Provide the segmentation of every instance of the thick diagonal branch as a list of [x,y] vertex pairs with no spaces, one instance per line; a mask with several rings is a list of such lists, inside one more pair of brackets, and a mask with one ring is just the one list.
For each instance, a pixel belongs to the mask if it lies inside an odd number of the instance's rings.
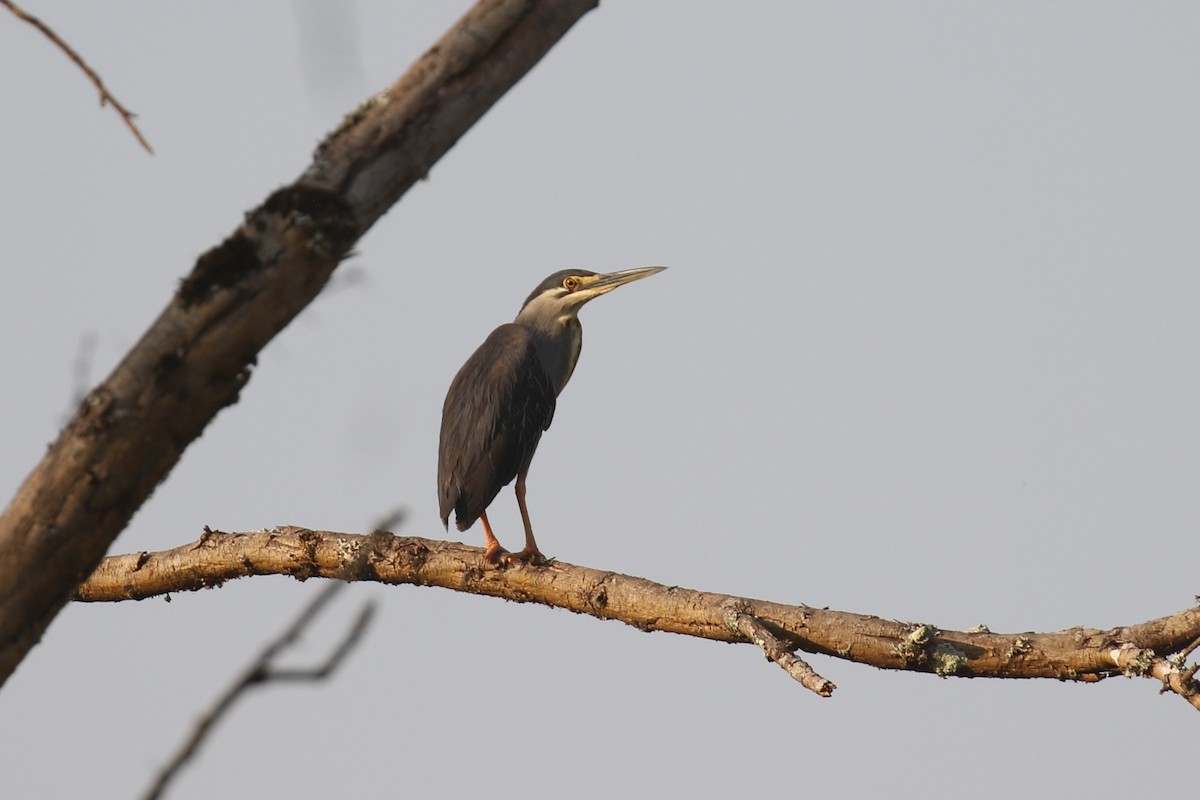
[[323,142],[310,165],[296,182],[279,190],[252,212],[224,243],[202,256],[161,314],[103,384],[94,389],[0,516],[0,682],[5,681],[84,578],[90,574],[129,519],[222,407],[234,403],[249,378],[257,353],[312,300],[360,236],[416,181],[595,4],[596,0],[482,0],[399,80],[353,113]]
[[[910,624],[877,617],[667,586],[641,578],[559,562],[544,567],[516,566],[505,569],[486,568],[481,549],[455,543],[378,533],[367,536],[286,527],[264,532],[223,534],[208,531],[198,542],[162,552],[109,557],[79,589],[75,599],[83,601],[119,601],[218,586],[228,580],[251,575],[282,574],[300,578],[321,577],[440,587],[521,602],[535,602],[605,619],[615,619],[645,631],[664,631],[726,642],[750,641],[758,624],[783,646],[769,643],[773,654],[793,649],[833,656],[886,669],[909,670],[956,677],[1049,678],[1093,682],[1114,675],[1157,677],[1165,688],[1197,704],[1195,678],[1173,654],[1184,652],[1200,635],[1200,607],[1139,624],[1102,630],[1081,628],[1049,633],[996,634],[986,630],[947,631],[928,624]],[[730,608],[755,620],[746,630],[729,622]]]

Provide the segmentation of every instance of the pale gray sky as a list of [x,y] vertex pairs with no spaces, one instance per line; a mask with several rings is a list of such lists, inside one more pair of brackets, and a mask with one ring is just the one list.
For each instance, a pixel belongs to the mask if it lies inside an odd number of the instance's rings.
[[[532,468],[528,498],[543,550],[564,560],[686,586],[964,628],[981,623],[1009,632],[1134,623],[1193,603],[1200,519],[1200,269],[1199,6],[1193,3],[606,3],[586,18],[361,241],[357,280],[315,303],[265,351],[241,403],[223,412],[117,541],[114,551],[169,548],[194,539],[204,525],[235,531],[288,523],[353,532],[399,503],[410,510],[405,534],[442,537],[435,496],[436,437],[443,393],[461,362],[546,274],[568,265],[603,270],[662,263],[672,269],[587,306],[585,352]],[[1191,789],[1183,767],[1194,759],[1196,713],[1142,679],[1089,685],[935,679],[814,658],[814,667],[840,686],[832,700],[818,700],[749,648],[721,646],[442,590],[355,585],[301,650],[314,660],[364,597],[383,603],[371,636],[330,684],[267,689],[238,708],[171,797],[468,796],[830,795],[1144,796]],[[158,155],[147,157],[74,66],[29,27],[0,15],[0,208],[5,391],[0,394],[0,485],[10,495],[53,438],[67,408],[81,339],[96,336],[95,381],[137,340],[199,254],[226,237],[246,210],[304,169],[313,147],[358,101],[386,86],[468,7],[468,2],[358,2],[345,18],[317,3],[31,3],[24,4],[79,49],[138,118]],[[0,694],[0,769],[7,797],[136,797],[212,697],[318,587],[280,578],[250,580],[171,601],[69,607]],[[503,542],[519,543],[520,521],[508,490],[490,514]],[[582,487],[614,499],[585,503]],[[481,544],[478,529],[451,538]]]

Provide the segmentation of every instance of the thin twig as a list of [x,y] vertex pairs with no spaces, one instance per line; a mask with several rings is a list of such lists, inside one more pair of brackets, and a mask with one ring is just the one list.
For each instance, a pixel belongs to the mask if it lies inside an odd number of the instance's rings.
[[1174,692],[1200,711],[1200,689],[1193,680],[1195,670],[1190,670],[1183,667],[1184,657],[1177,656],[1171,659],[1159,657],[1150,649],[1137,647],[1129,643],[1125,643],[1110,649],[1109,656],[1115,665],[1128,677],[1151,676],[1162,682],[1161,692]]
[[[331,675],[362,638],[376,611],[376,604],[368,601],[360,610],[353,624],[348,630],[343,639],[331,653],[323,664],[305,669],[269,669],[265,679],[276,681],[321,680]],[[344,586],[344,583],[337,583],[336,586]]]
[[20,19],[30,24],[40,31],[66,54],[88,77],[100,93],[100,103],[102,107],[106,104],[111,104],[146,151],[152,155],[154,151],[135,124],[134,119],[136,115],[127,109],[107,90],[98,74],[88,66],[81,56],[64,41],[47,25],[22,9],[10,0],[0,0],[1,3]]
[[1195,708],[1200,711],[1200,689],[1194,681],[1195,667],[1183,670],[1170,659],[1160,659],[1154,659],[1150,667],[1149,673],[1163,683],[1159,693],[1172,692],[1178,695]]
[[778,637],[771,632],[763,622],[749,613],[735,603],[727,604],[725,621],[731,631],[739,634],[762,649],[767,659],[776,663],[794,679],[810,690],[822,697],[830,697],[836,688],[835,684],[816,673],[809,664],[799,657]]
[[275,669],[272,664],[275,658],[298,639],[316,616],[346,584],[340,581],[332,581],[319,592],[302,611],[287,629],[267,645],[236,681],[225,691],[212,707],[199,721],[188,738],[170,761],[161,771],[144,797],[148,800],[159,798],[181,769],[194,757],[214,726],[232,707],[249,688],[275,681],[321,680],[332,674],[362,637],[375,611],[375,604],[367,601],[343,639],[322,664],[308,669]]
[[1197,647],[1200,647],[1200,638],[1197,638],[1177,654],[1177,657],[1182,660],[1186,660]]

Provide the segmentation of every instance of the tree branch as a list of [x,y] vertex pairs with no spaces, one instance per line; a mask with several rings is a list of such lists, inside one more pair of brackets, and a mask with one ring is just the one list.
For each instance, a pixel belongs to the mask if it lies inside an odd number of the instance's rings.
[[540,603],[599,618],[617,620],[644,631],[663,631],[726,642],[753,642],[803,684],[823,695],[835,687],[790,653],[798,649],[882,668],[932,673],[945,677],[1044,678],[1093,682],[1118,674],[1153,678],[1200,710],[1200,687],[1185,660],[1200,635],[1200,607],[1134,625],[1101,630],[1078,627],[1053,633],[996,634],[984,628],[958,632],[846,612],[783,604],[662,585],[645,579],[558,562],[543,568],[519,565],[500,570],[485,566],[480,548],[377,531],[368,536],[285,527],[247,534],[206,531],[197,542],[171,550],[109,557],[77,591],[75,600],[91,602],[130,600],[218,586],[237,577],[273,574],[433,586],[516,601]]
[[233,404],[249,379],[257,353],[312,300],[364,232],[416,181],[597,2],[593,0],[482,0],[394,84],[351,114],[319,147],[311,164],[296,182],[277,191],[252,212],[225,242],[202,256],[162,313],[106,380],[91,392],[0,517],[0,682],[4,682],[37,641],[79,583],[90,574],[126,523],[222,407]]
[[99,75],[86,63],[80,55],[56,34],[51,28],[36,17],[29,14],[10,0],[0,0],[0,4],[8,8],[15,16],[36,28],[69,57],[89,78],[100,94],[100,103],[102,107],[106,104],[111,104],[129,129],[147,152],[153,155],[153,150],[134,122],[136,116],[126,108],[108,91]]
[[723,604],[727,607],[726,624],[731,630],[762,649],[767,659],[776,663],[794,679],[821,697],[829,697],[836,688],[835,684],[816,673],[808,663],[794,654],[784,641],[772,633],[764,622],[749,614],[739,598]]

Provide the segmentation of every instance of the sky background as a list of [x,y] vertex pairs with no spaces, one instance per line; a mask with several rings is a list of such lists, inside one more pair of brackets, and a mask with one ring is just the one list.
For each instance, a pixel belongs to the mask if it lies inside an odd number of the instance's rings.
[[[646,3],[611,0],[589,15],[366,235],[327,291],[264,351],[240,403],[223,411],[114,544],[114,552],[167,549],[196,539],[204,525],[235,532],[285,524],[357,532],[399,505],[409,514],[399,533],[442,538],[434,485],[441,400],[458,366],[548,273],[563,268],[671,267],[586,307],[584,354],[529,474],[529,505],[543,551],[562,560],[672,584],[962,629],[983,623],[999,633],[1116,626],[1168,614],[1194,603],[1200,519],[1200,225],[1200,4],[1181,2]],[[839,686],[832,699],[817,699],[748,646],[727,646],[437,589],[356,584],[341,596],[288,663],[317,662],[368,597],[382,605],[367,639],[329,683],[265,688],[239,705],[170,797],[479,796],[890,796],[1148,796],[1193,790],[1197,713],[1147,680],[1109,679],[1097,685],[950,679],[882,671],[816,656],[812,666]],[[157,155],[148,157],[75,66],[30,27],[0,13],[0,330],[6,386],[0,394],[0,486],[10,497],[71,412],[81,359],[99,382],[152,321],[198,256],[228,236],[248,210],[303,171],[317,142],[363,99],[387,86],[468,8],[468,2],[76,3],[25,3],[75,47],[138,118]],[[137,797],[214,697],[320,586],[262,577],[172,600],[69,606],[0,693],[0,768],[6,797]],[[520,546],[520,517],[507,489],[490,512],[501,542]],[[478,529],[449,537],[482,545]]]

